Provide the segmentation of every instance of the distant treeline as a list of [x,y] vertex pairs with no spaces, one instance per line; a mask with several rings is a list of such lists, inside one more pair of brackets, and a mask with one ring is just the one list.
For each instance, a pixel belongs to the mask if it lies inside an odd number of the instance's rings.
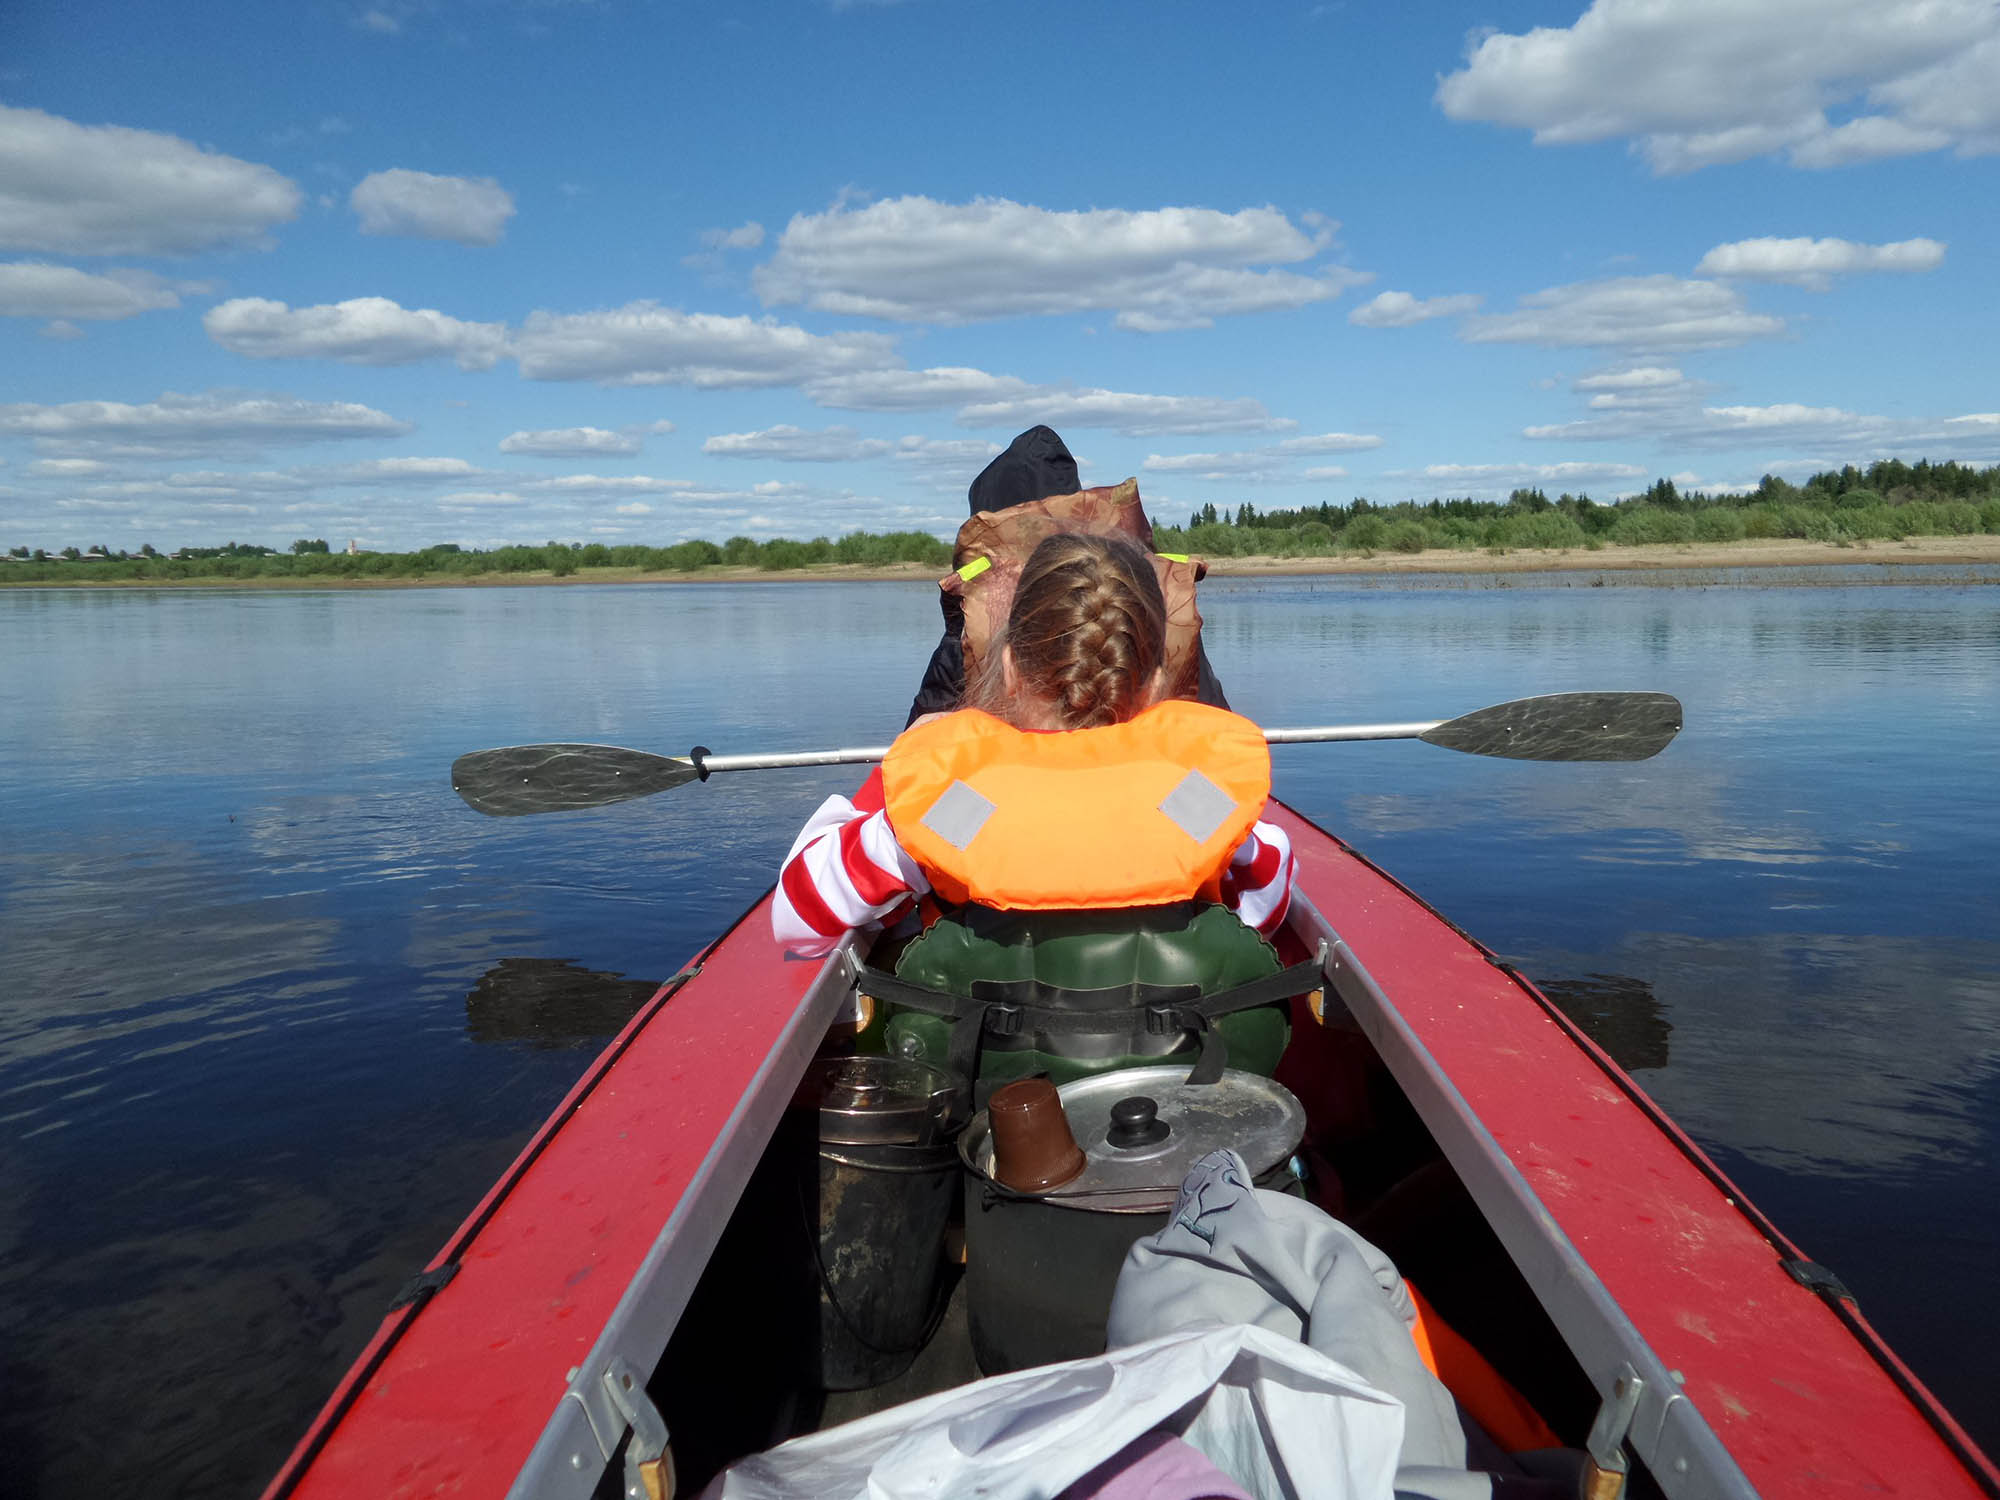
[[[1183,527],[1155,522],[1159,549],[1211,557],[1369,555],[1380,551],[1566,549],[1794,538],[1844,545],[1925,535],[2000,533],[2000,468],[1889,461],[1817,474],[1799,486],[1767,474],[1755,490],[1741,495],[1682,491],[1666,478],[1626,501],[1604,505],[1581,493],[1550,497],[1539,488],[1516,489],[1506,502],[1449,499],[1379,505],[1364,498],[1300,509],[1260,511],[1246,501],[1232,511],[1206,504]],[[68,548],[56,556],[16,546],[0,566],[0,583],[229,578],[312,579],[454,577],[542,573],[564,576],[602,567],[687,574],[722,565],[783,572],[823,564],[949,566],[951,545],[923,532],[854,533],[836,539],[688,541],[665,547],[562,543],[475,550],[448,543],[408,553],[333,553],[323,539],[299,539],[286,552],[238,542],[162,555],[149,545],[134,553]]]
[[1160,549],[1208,556],[1304,556],[1382,551],[1564,549],[1796,538],[1842,545],[1920,535],[2000,533],[2000,468],[1889,461],[1817,474],[1799,486],[1767,474],[1755,490],[1741,495],[1682,491],[1666,478],[1623,502],[1602,505],[1584,494],[1549,496],[1539,488],[1516,489],[1506,502],[1446,499],[1381,506],[1359,498],[1348,504],[1260,512],[1247,502],[1232,512],[1205,505],[1182,527],[1155,525]]
[[137,553],[68,549],[56,556],[15,547],[11,565],[0,562],[0,582],[73,582],[90,580],[273,579],[461,578],[540,573],[568,576],[584,569],[613,568],[688,573],[723,565],[784,572],[819,564],[885,565],[910,561],[942,569],[950,564],[951,546],[924,532],[855,533],[832,539],[758,541],[738,536],[720,544],[698,539],[664,547],[560,543],[475,550],[448,543],[411,552],[333,552],[322,539],[300,539],[286,552],[233,542],[222,548],[191,548],[166,556],[147,546]]

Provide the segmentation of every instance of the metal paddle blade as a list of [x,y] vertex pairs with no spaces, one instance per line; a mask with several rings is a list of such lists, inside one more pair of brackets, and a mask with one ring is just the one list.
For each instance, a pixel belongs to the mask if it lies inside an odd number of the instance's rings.
[[1466,753],[1505,758],[1548,761],[1638,761],[1656,755],[1682,727],[1682,706],[1674,696],[1653,692],[1571,692],[1530,697],[1482,709],[1439,724],[1417,736],[1426,742]]
[[511,816],[596,807],[661,792],[696,779],[697,772],[688,761],[615,746],[580,743],[555,743],[506,747],[469,753],[453,761],[452,786],[469,806],[489,816]]

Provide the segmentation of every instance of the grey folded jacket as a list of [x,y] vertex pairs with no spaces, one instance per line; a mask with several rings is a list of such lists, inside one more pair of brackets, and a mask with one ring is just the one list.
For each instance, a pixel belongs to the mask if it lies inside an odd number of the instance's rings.
[[1442,1500],[1485,1500],[1494,1490],[1488,1473],[1467,1470],[1467,1435],[1451,1394],[1423,1363],[1411,1335],[1416,1310],[1402,1278],[1385,1254],[1319,1208],[1303,1200],[1254,1188],[1245,1162],[1232,1150],[1204,1156],[1186,1176],[1167,1227],[1135,1243],[1122,1266],[1110,1313],[1107,1344],[1114,1349],[1205,1322],[1246,1323],[1298,1339],[1403,1401],[1406,1417],[1396,1493]]

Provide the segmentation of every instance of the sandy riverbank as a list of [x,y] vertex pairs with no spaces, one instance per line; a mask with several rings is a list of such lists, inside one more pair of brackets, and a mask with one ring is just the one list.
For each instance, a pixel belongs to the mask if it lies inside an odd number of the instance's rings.
[[[1911,569],[1908,583],[1998,581],[1950,574],[1952,566],[2000,566],[2000,535],[1977,534],[1838,545],[1782,539],[1722,543],[1495,552],[1439,550],[1294,558],[1256,557],[1210,559],[1209,574],[1216,578],[1345,575],[1369,577],[1429,574],[1496,575],[1572,572],[1607,575],[1699,571],[1702,584],[1728,583],[1727,569],[1825,569],[1864,564],[1886,569]],[[911,563],[876,567],[830,564],[786,571],[717,566],[690,573],[611,568],[584,569],[560,578],[547,573],[399,578],[204,578],[173,580],[80,579],[23,585],[27,587],[284,589],[442,587],[503,587],[577,584],[933,580],[939,571],[927,565]],[[0,567],[0,586],[9,582]]]

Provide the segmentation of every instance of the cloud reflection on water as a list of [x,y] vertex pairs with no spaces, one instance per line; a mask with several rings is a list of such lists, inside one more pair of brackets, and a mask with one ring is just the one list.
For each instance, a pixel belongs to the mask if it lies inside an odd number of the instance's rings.
[[[1615,955],[1620,968],[1639,976],[1673,1035],[1672,1065],[1647,1074],[1643,1086],[1691,1133],[1772,1169],[1825,1177],[1888,1177],[1974,1165],[1993,1151],[2000,1128],[1992,1081],[2000,1071],[2000,942],[1846,936],[1793,932],[1725,938],[1633,933]],[[1547,951],[1517,956],[1525,971],[1546,989],[1569,993],[1575,984],[1561,977],[1604,957]]]

